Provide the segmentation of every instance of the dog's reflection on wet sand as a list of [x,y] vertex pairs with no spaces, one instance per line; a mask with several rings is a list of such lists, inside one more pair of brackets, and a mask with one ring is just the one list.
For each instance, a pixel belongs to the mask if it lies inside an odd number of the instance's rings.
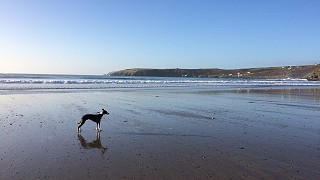
[[78,134],[78,138],[82,147],[85,149],[95,149],[95,148],[99,149],[102,153],[103,154],[110,148],[108,147],[104,147],[101,143],[100,136],[100,132],[96,132],[96,140],[95,140],[91,142],[87,142],[81,134]]

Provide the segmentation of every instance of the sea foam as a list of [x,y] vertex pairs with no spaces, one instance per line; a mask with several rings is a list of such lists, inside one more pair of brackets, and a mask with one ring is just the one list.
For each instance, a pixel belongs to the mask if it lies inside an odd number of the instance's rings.
[[0,74],[0,90],[9,90],[38,89],[93,89],[116,88],[146,88],[150,87],[154,88],[161,87],[186,87],[209,86],[232,86],[236,87],[240,86],[253,86],[255,87],[262,86],[320,86],[320,82],[313,82],[302,79],[252,79],[230,78],[188,78],[182,77],[178,78],[174,77],[122,77],[99,76],[77,75],[46,75],[12,74]]

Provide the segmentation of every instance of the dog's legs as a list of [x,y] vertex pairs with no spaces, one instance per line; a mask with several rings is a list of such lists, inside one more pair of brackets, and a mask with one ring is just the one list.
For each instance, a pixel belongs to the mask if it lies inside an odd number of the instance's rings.
[[99,131],[98,121],[96,124],[96,131]]
[[77,132],[80,132],[81,131],[81,127],[85,122],[86,120],[81,119],[80,122],[80,124],[77,129]]
[[96,129],[98,133],[100,130],[100,122],[97,122],[97,126]]

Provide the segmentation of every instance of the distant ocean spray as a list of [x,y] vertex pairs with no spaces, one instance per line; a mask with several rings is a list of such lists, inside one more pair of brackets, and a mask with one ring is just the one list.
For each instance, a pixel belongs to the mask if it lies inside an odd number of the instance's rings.
[[28,74],[0,74],[0,90],[21,90],[44,89],[97,89],[120,88],[149,88],[172,87],[196,87],[205,86],[218,87],[224,86],[237,87],[254,86],[252,87],[267,86],[273,86],[277,87],[282,86],[307,86],[320,87],[320,82],[313,82],[302,79],[252,79],[230,78],[191,78],[179,77],[181,78],[173,77],[136,77],[114,76],[92,75],[62,75]]

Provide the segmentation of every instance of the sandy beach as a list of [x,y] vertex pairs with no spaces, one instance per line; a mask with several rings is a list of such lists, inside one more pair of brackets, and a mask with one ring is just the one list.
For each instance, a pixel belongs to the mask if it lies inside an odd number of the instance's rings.
[[[48,90],[4,91],[0,92],[1,107],[0,112],[0,179],[319,179],[320,175],[320,89],[272,89],[264,88],[256,89],[222,90],[206,88],[129,88],[127,89],[90,90]],[[103,107],[111,114],[102,118],[100,133],[96,133],[95,123],[89,121],[84,124],[79,135],[76,130],[80,117],[85,114],[99,112]]]

